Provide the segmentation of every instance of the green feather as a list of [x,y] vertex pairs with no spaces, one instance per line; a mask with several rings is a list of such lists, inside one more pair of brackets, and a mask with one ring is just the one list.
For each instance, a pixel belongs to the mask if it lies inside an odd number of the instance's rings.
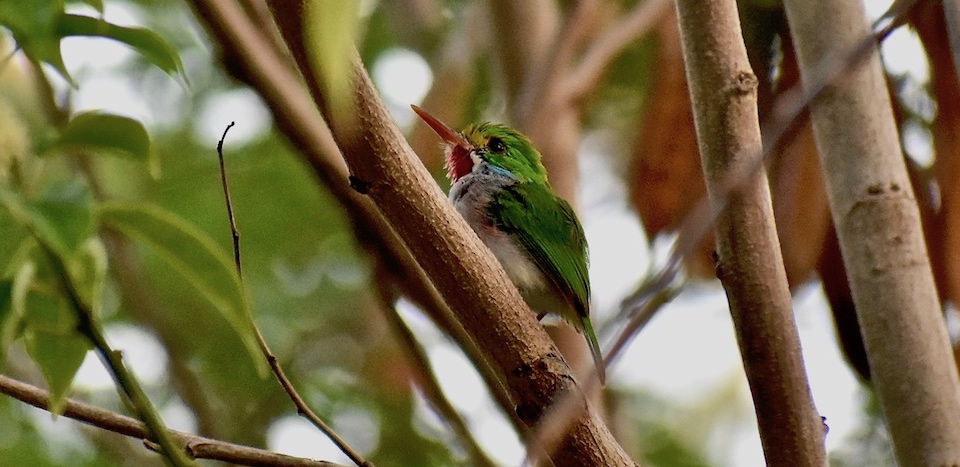
[[550,280],[555,290],[568,304],[570,308],[563,310],[547,310],[558,314],[585,334],[602,382],[604,378],[602,355],[589,316],[590,287],[588,278],[587,245],[583,229],[569,203],[554,194],[546,183],[520,182],[503,189],[490,204],[491,217],[498,222],[501,230],[516,235],[523,249]]
[[[490,206],[492,218],[498,221],[502,230],[516,235],[522,247],[545,274],[578,315],[586,315],[590,296],[590,289],[587,272],[587,248],[583,230],[569,203],[553,194],[546,185],[532,183],[517,183],[501,191],[494,199]],[[560,313],[567,310],[555,310]]]

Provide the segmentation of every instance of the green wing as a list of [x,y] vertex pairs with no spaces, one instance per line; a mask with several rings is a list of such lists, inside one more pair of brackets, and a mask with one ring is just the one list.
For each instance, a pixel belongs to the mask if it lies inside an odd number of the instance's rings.
[[513,233],[518,237],[521,245],[539,267],[550,279],[555,287],[573,307],[577,316],[566,316],[567,310],[554,310],[585,334],[601,384],[605,382],[605,368],[601,351],[589,315],[590,290],[587,263],[587,246],[583,230],[569,203],[553,194],[545,185],[533,183],[518,183],[501,191],[490,204],[491,216],[501,230]]
[[[587,268],[587,245],[582,227],[568,202],[557,196],[546,186],[534,183],[518,183],[500,191],[491,204],[491,215],[501,229],[516,234],[523,248],[573,307],[580,317],[587,317],[590,292]],[[562,315],[565,310],[554,311]],[[581,328],[583,323],[575,323]]]

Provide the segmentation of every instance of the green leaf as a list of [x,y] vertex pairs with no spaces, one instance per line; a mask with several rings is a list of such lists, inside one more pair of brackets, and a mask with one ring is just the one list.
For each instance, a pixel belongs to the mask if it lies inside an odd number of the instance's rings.
[[54,185],[44,192],[41,198],[32,204],[31,208],[36,224],[43,225],[51,231],[44,234],[45,240],[56,248],[64,248],[57,253],[67,256],[78,251],[83,244],[94,234],[93,198],[88,187],[83,182],[76,180]]
[[358,0],[315,0],[309,2],[304,25],[308,35],[308,42],[311,52],[311,63],[324,86],[334,113],[341,114],[349,111],[352,104],[351,80],[354,76],[352,69],[355,51],[355,43],[359,30]]
[[6,185],[0,184],[0,204],[9,212],[11,217],[21,226],[40,238],[53,249],[63,253],[69,250],[65,241],[58,230],[45,216],[38,212],[36,207],[29,204],[21,198],[20,194],[9,189]]
[[206,234],[172,213],[153,205],[113,202],[107,202],[100,206],[99,215],[102,222],[145,244],[187,279],[221,314],[240,336],[261,374],[266,376],[268,369],[255,338],[253,321],[243,288],[230,257]]
[[64,2],[53,0],[0,0],[0,24],[10,30],[14,39],[30,60],[36,63],[47,63],[55,68],[73,87],[77,86],[63,63],[60,47],[60,41],[61,37],[57,34],[56,27],[57,22],[64,13]]
[[[55,414],[59,413],[74,376],[90,347],[89,341],[77,332],[78,317],[73,313],[58,287],[43,283],[37,273],[36,263],[27,260],[20,268],[10,286],[11,310],[18,327],[22,324],[23,334],[27,352],[38,366],[44,376],[51,394],[50,411]],[[11,331],[6,337],[12,338],[14,333]]]
[[50,401],[48,409],[55,416],[62,411],[71,384],[88,351],[91,347],[88,340],[77,332],[67,335],[28,328],[24,336],[26,349],[28,353],[40,369],[47,383],[50,394]]
[[179,76],[185,80],[186,78],[181,60],[175,49],[164,39],[149,29],[119,26],[98,18],[71,14],[63,14],[58,17],[56,24],[56,31],[59,37],[80,36],[89,36],[109,38],[123,43],[133,48],[143,55],[146,59],[171,76]]
[[56,141],[54,147],[61,150],[67,150],[74,149],[92,151],[101,151],[143,161],[148,161],[150,157],[150,138],[145,128],[139,121],[126,117],[95,111],[89,111],[74,115]]

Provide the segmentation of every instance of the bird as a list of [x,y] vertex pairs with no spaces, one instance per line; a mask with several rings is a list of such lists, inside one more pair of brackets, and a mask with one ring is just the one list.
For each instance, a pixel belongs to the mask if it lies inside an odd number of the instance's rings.
[[588,248],[583,228],[570,204],[553,191],[539,152],[528,137],[508,125],[486,122],[469,125],[461,132],[457,131],[414,104],[411,109],[443,140],[446,173],[452,184],[448,198],[482,241],[493,253],[530,308],[537,313],[538,322],[548,315],[560,317],[584,335],[591,352],[599,381],[605,383],[605,371],[601,350],[589,315],[590,287],[588,272]]

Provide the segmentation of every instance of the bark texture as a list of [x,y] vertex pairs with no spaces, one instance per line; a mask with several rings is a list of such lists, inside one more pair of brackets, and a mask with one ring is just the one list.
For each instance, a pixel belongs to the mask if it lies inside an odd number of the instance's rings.
[[757,79],[750,66],[743,41],[736,2],[732,0],[707,2],[696,0],[677,0],[677,11],[699,149],[708,193],[713,209],[722,210],[717,220],[715,235],[717,247],[717,274],[725,288],[747,377],[751,389],[767,466],[824,466],[823,422],[815,408],[807,381],[772,209],[767,179],[760,160],[762,148],[757,107]]
[[[826,91],[810,109],[816,141],[826,179],[832,216],[837,233],[864,339],[873,380],[900,466],[960,466],[960,383],[952,356],[920,222],[920,214],[901,152],[896,126],[879,58],[875,48],[864,62],[848,70],[845,78]],[[861,2],[822,0],[805,1],[789,0],[785,4],[804,83],[813,81],[825,57],[851,49],[870,33]]]

